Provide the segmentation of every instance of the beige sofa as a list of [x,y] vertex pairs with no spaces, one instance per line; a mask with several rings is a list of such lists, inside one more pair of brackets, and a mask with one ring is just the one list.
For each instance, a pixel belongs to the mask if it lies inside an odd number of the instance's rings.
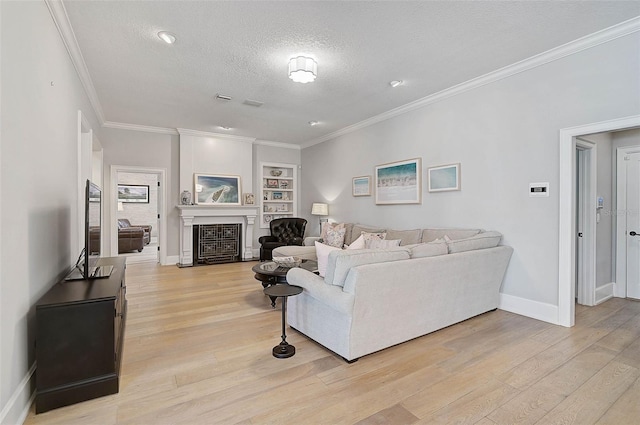
[[[420,235],[417,242],[394,248],[381,250],[338,250],[329,254],[325,278],[300,268],[291,269],[287,275],[287,282],[305,288],[301,294],[288,299],[287,319],[290,326],[311,338],[349,361],[355,361],[360,357],[440,329],[497,308],[499,300],[499,292],[512,252],[512,248],[498,245],[501,235],[496,232],[483,232],[477,229],[426,229],[419,231],[410,231]],[[395,231],[387,231],[387,238],[392,235]],[[352,230],[361,231],[355,224]],[[285,249],[283,253],[291,254]]]

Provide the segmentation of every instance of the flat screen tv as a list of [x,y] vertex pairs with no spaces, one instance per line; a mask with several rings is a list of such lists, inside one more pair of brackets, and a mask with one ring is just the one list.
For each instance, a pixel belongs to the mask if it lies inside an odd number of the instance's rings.
[[109,277],[114,266],[106,265],[99,266],[96,264],[101,255],[101,249],[102,231],[101,226],[102,196],[101,189],[96,185],[87,180],[85,191],[84,228],[84,247],[76,264],[65,280],[89,279]]

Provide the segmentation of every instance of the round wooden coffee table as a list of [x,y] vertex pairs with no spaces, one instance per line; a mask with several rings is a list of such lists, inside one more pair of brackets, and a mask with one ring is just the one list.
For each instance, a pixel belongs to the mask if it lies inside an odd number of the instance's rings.
[[[266,262],[261,262],[252,267],[252,270],[255,274],[255,279],[261,282],[264,289],[272,285],[281,284],[287,284],[286,275],[290,268],[278,266],[275,262],[270,261]],[[312,272],[316,272],[318,266],[317,261],[311,260],[303,260],[299,267]],[[276,296],[270,296],[272,307],[275,308],[275,304]]]
[[275,346],[272,351],[273,356],[277,358],[287,358],[292,357],[295,353],[295,347],[292,345],[287,343],[286,338],[286,306],[288,297],[300,294],[303,290],[303,288],[299,286],[286,284],[288,285],[271,285],[264,289],[263,292],[274,299],[277,297],[282,297],[282,333],[281,337],[282,339],[279,345]]

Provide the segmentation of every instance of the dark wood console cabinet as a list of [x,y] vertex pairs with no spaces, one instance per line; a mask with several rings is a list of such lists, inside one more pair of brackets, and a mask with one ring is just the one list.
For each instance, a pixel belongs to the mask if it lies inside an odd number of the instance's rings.
[[126,258],[100,258],[98,265],[114,265],[113,273],[107,278],[59,282],[39,300],[36,306],[36,356],[37,360],[36,381],[36,414],[56,408],[118,392],[121,359],[127,303],[125,278]]

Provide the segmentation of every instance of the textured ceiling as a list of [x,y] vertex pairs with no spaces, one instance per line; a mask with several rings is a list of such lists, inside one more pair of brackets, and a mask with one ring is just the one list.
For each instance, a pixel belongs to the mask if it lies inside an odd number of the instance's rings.
[[[229,134],[279,142],[303,144],[403,105],[640,15],[639,1],[421,1],[365,2],[337,1],[66,1],[65,8],[107,121],[155,127],[182,128],[221,133],[220,126],[232,127]],[[301,53],[312,55],[318,61],[318,78],[314,83],[300,84],[287,79],[288,58]],[[155,36],[162,29],[176,34],[178,42],[169,46]],[[258,108],[242,104],[246,98],[265,103]],[[227,102],[214,99],[217,92],[233,97]],[[403,80],[405,84],[394,89],[387,84],[392,80]],[[318,126],[308,126],[311,120],[320,121]]]

